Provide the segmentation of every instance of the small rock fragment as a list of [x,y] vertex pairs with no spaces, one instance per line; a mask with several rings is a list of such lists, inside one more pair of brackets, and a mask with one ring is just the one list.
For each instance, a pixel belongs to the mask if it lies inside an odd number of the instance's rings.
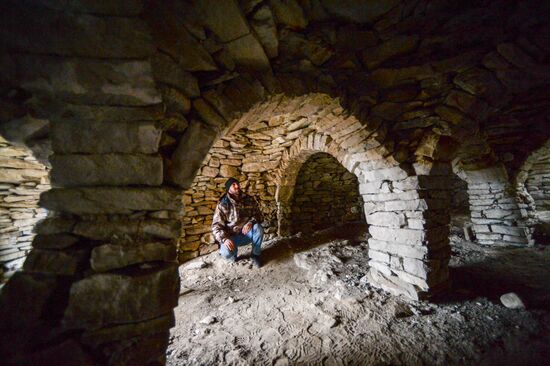
[[190,263],[183,268],[186,270],[190,270],[201,269],[207,267],[207,263],[203,261],[196,261]]
[[204,318],[198,323],[209,325],[214,323],[217,322],[217,321],[216,317],[212,316],[208,316]]
[[500,298],[502,304],[506,307],[512,309],[524,309],[525,307],[524,303],[518,295],[512,292],[502,295]]

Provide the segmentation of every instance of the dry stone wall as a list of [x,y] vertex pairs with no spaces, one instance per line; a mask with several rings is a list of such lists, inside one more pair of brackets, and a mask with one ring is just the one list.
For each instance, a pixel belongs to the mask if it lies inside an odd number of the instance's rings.
[[[243,129],[255,150],[243,157],[242,170],[265,191],[274,188],[277,211],[286,215],[297,172],[308,156],[319,151],[330,153],[359,180],[371,233],[371,283],[418,299],[444,288],[448,278],[446,233],[450,168],[457,145],[463,146],[460,157],[465,170],[473,171],[502,165],[510,177],[535,147],[548,140],[548,27],[546,2],[474,2],[392,1],[372,2],[296,1],[56,1],[7,1],[0,2],[0,74],[1,122],[17,125],[25,115],[51,122],[54,189],[42,195],[40,205],[56,213],[39,227],[27,265],[4,286],[0,300],[0,356],[17,364],[55,363],[60,354],[67,363],[121,365],[162,364],[178,293],[175,241],[181,236],[182,190],[188,190],[214,143]],[[479,225],[489,227],[487,243],[510,237],[513,243],[522,242],[519,222],[525,202],[514,204],[504,175],[495,180],[473,179],[468,190]]]
[[236,134],[230,137],[219,140],[212,146],[190,188],[184,192],[183,196],[185,211],[182,221],[182,234],[178,246],[180,262],[182,261],[217,250],[219,246],[212,235],[211,226],[214,210],[220,198],[225,192],[225,183],[230,176],[238,179],[244,192],[256,198],[263,216],[263,223],[266,240],[274,237],[276,230],[276,209],[274,201],[275,183],[266,178],[267,173],[250,169],[252,164],[262,164],[257,162],[253,163],[254,159],[258,160],[262,153],[250,147],[248,138],[242,134]]
[[39,221],[47,216],[47,210],[38,206],[39,195],[50,188],[49,177],[49,169],[37,160],[28,148],[15,146],[0,137],[0,267],[0,282],[4,283],[13,272],[21,268],[26,257],[31,248],[31,243],[35,235],[34,228]]
[[358,187],[357,177],[350,173],[333,157],[325,153],[317,153],[308,158],[299,171],[292,202],[290,219],[293,226],[293,233],[302,232],[306,233],[352,222],[364,221],[363,204]]
[[525,222],[526,212],[528,205],[517,201],[513,187],[507,178],[506,173],[502,167],[494,167],[467,173],[468,189],[472,226],[477,241],[482,244],[524,245],[529,243],[530,239],[528,228]]
[[537,210],[544,211],[550,211],[550,154],[540,157],[538,161],[534,163],[529,171],[527,181],[525,182],[526,188],[529,193],[534,200]]

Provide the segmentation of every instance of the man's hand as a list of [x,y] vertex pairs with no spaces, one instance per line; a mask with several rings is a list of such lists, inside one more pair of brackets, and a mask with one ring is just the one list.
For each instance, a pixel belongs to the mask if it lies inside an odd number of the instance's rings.
[[224,245],[227,246],[225,247],[231,251],[234,251],[235,247],[235,245],[231,239],[227,239],[224,241]]
[[253,224],[249,222],[249,223],[246,224],[242,229],[242,233],[245,235],[252,230],[253,226]]

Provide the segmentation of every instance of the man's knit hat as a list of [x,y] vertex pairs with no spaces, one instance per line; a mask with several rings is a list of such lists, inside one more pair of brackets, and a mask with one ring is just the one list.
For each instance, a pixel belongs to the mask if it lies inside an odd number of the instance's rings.
[[232,177],[230,178],[226,181],[225,186],[226,192],[229,191],[230,188],[233,183],[239,183],[238,180]]

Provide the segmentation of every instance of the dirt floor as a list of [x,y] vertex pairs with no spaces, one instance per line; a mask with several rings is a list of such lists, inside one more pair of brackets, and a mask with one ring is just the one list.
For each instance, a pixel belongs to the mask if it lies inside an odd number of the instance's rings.
[[[239,254],[246,257],[234,264],[227,263],[216,252],[181,266],[182,288],[179,305],[176,309],[176,327],[172,328],[167,357],[168,365],[392,365],[550,365],[550,246],[539,246],[527,248],[485,247],[462,240],[460,230],[454,229],[451,236],[453,255],[451,262],[452,291],[435,302],[416,302],[393,296],[372,287],[365,281],[367,248],[365,226],[350,226],[344,229],[271,241],[264,251],[265,266],[260,269],[253,268],[248,258],[249,248]],[[524,310],[508,309],[500,303],[500,295],[515,291],[527,306]]]

